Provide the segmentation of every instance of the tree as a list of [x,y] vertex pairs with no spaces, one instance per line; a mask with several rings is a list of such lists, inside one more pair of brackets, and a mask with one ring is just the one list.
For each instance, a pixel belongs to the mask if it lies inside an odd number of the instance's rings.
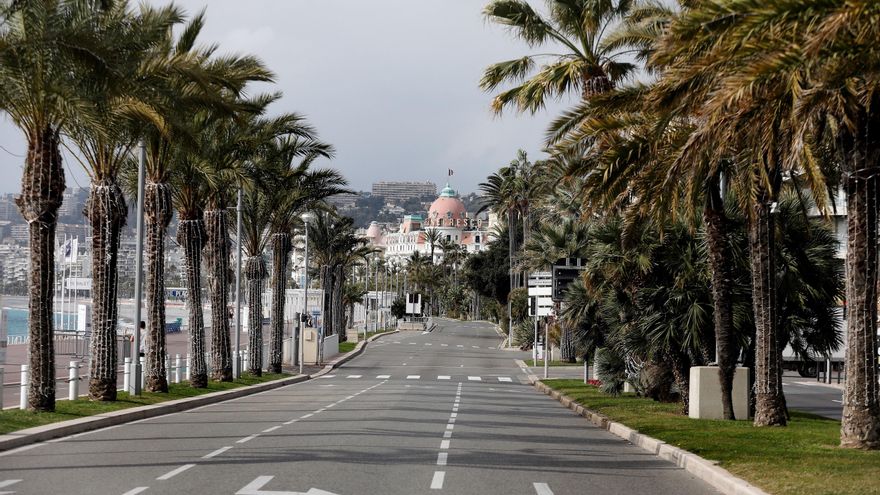
[[121,28],[118,24],[102,25],[87,20],[95,18],[95,12],[110,12],[125,6],[124,2],[105,1],[97,5],[87,2],[63,0],[4,3],[0,31],[0,44],[3,48],[0,58],[0,106],[23,133],[28,144],[22,177],[22,191],[15,201],[29,227],[30,265],[28,343],[29,381],[27,403],[29,410],[52,411],[55,407],[55,370],[53,315],[54,252],[57,212],[62,203],[65,181],[60,150],[61,133],[71,130],[72,121],[97,120],[96,110],[89,99],[95,89],[87,83],[101,83],[118,76],[112,64],[119,60],[112,54],[115,48],[105,41]]
[[92,400],[115,400],[117,388],[117,269],[120,232],[126,221],[127,209],[118,177],[135,146],[143,120],[161,126],[164,120],[152,94],[172,72],[188,65],[186,60],[166,61],[155,57],[155,47],[163,42],[165,33],[181,20],[180,12],[173,8],[158,10],[148,8],[135,15],[129,11],[127,2],[117,2],[108,9],[96,12],[93,17],[103,33],[104,43],[116,48],[108,53],[116,73],[126,75],[113,77],[97,72],[86,75],[81,82],[88,90],[87,99],[94,109],[94,115],[77,114],[68,133],[72,142],[76,144],[83,158],[81,162],[89,175],[91,183],[85,213],[92,226],[92,248],[93,298],[91,352],[92,360],[88,394]]
[[[548,46],[552,49],[561,48],[563,53],[535,54],[491,65],[485,71],[480,84],[485,91],[492,91],[507,81],[518,85],[498,94],[492,102],[492,109],[499,114],[506,106],[514,105],[519,111],[535,112],[543,108],[548,98],[559,98],[573,91],[580,91],[583,100],[610,90],[636,68],[633,63],[621,59],[625,52],[619,43],[607,38],[608,30],[626,17],[634,2],[625,0],[596,1],[581,1],[547,0],[547,16],[541,15],[524,0],[495,0],[482,11],[488,20],[508,27],[513,34],[524,41],[531,47]],[[549,60],[530,78],[540,60]]]

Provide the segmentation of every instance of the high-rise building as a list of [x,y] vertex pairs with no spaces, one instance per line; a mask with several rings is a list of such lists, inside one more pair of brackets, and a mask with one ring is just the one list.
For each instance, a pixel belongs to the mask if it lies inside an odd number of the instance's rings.
[[414,198],[420,198],[424,196],[436,197],[437,193],[437,184],[428,181],[422,182],[400,181],[383,181],[372,184],[372,196],[381,196],[385,198],[386,202],[395,203],[401,203]]

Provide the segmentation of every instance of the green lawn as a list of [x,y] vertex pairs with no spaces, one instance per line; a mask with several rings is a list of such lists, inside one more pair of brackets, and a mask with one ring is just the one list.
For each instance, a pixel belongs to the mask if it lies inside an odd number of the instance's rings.
[[338,344],[339,352],[344,354],[353,351],[357,344],[356,342],[348,341],[344,342]]
[[[563,367],[561,366],[570,367],[583,367],[583,363],[571,363],[564,361],[550,361],[549,364],[550,367]],[[539,359],[536,365],[534,360],[530,359],[525,360],[526,365],[530,367],[536,367],[540,368],[544,366],[544,360]]]
[[56,411],[51,413],[38,413],[13,409],[0,411],[0,435],[15,431],[56,422],[115,411],[123,409],[190,397],[257,384],[286,377],[291,375],[266,373],[258,378],[247,373],[243,373],[241,378],[233,382],[209,382],[208,387],[204,389],[193,389],[187,383],[169,384],[169,394],[145,392],[140,396],[131,396],[123,391],[118,394],[118,400],[114,402],[94,402],[87,399],[81,399],[74,401],[62,400],[56,401]]
[[580,380],[545,380],[547,385],[568,395],[584,406],[643,433],[720,463],[722,467],[770,493],[779,494],[880,494],[880,451],[865,452],[838,448],[840,422],[794,411],[790,425],[785,428],[754,428],[749,420],[732,422],[690,419],[677,413],[681,407],[677,404],[662,404],[629,394],[617,398],[603,394],[594,386],[584,385]]

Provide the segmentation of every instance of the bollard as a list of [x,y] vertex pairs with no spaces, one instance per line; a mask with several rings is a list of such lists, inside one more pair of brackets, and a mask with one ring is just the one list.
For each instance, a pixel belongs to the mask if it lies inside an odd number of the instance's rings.
[[0,368],[0,411],[4,410],[3,409],[4,403],[3,399],[4,381],[4,369]]
[[166,379],[166,383],[171,383],[172,381],[172,370],[170,366],[170,359],[167,353],[164,358],[165,371]]
[[124,382],[123,391],[130,393],[131,377],[131,358],[127,356],[124,360],[123,372],[124,378]]
[[246,350],[240,350],[242,366],[239,371],[243,370],[247,370],[248,368],[248,354]]
[[69,387],[68,400],[73,401],[78,398],[78,384],[79,380],[78,373],[78,369],[79,361],[69,361]]
[[139,360],[140,367],[141,371],[140,375],[140,382],[142,388],[145,384],[146,374],[145,361],[145,357],[140,357]]
[[584,384],[588,384],[588,366],[586,358],[584,361],[583,378]]
[[186,358],[185,378],[186,382],[191,380],[191,357],[189,353],[187,353]]
[[180,354],[175,354],[175,362],[174,383],[181,383],[181,375],[182,359]]
[[21,368],[21,374],[20,397],[20,409],[24,411],[27,407],[27,392],[29,377],[28,369],[28,365],[22,363]]

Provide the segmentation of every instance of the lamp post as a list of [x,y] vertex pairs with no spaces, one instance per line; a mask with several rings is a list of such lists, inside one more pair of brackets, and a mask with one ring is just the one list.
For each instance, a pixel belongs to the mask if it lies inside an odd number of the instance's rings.
[[233,375],[235,379],[240,378],[241,374],[240,338],[241,336],[241,302],[240,293],[242,247],[241,237],[242,219],[242,191],[240,187],[237,192],[237,209],[236,242],[237,246],[236,261],[235,302],[236,307],[235,318],[236,322],[235,343],[233,366]]
[[[304,252],[304,294],[303,315],[301,319],[306,320],[308,313],[308,299],[309,277],[308,271],[309,265],[308,236],[309,224],[316,217],[310,212],[305,212],[300,217],[304,224],[305,239]],[[304,346],[304,333],[305,321],[300,325],[299,348],[300,353],[299,366],[299,373],[303,374]]]
[[142,289],[144,208],[145,170],[146,154],[145,143],[140,140],[139,147],[138,174],[138,193],[136,232],[136,261],[134,307],[134,334],[132,358],[132,367],[129,391],[131,395],[140,395],[142,385],[141,381],[140,346],[140,329]]

